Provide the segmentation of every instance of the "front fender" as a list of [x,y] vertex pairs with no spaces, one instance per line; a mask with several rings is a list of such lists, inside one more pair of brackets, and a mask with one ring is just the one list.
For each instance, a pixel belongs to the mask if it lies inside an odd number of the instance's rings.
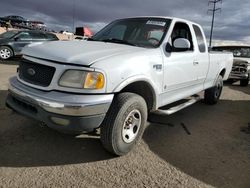
[[159,91],[153,82],[147,77],[143,75],[135,75],[137,76],[133,76],[128,78],[116,86],[113,91],[115,93],[119,92],[124,88],[129,85],[136,82],[141,81],[145,82],[149,84],[149,86],[151,86],[153,91],[155,95],[159,94]]
[[[115,88],[113,92],[116,93],[120,92],[125,88],[128,86],[135,84],[139,82],[141,82],[142,86],[145,86],[145,84],[147,85],[145,89],[148,91],[144,91],[138,90],[143,95],[145,94],[144,98],[145,97],[149,97],[149,95],[151,96],[148,92],[149,89],[151,94],[152,94],[152,109],[157,109],[158,103],[158,101],[159,91],[155,85],[151,80],[146,77],[142,75],[136,75],[138,76],[133,76],[127,79],[122,82]],[[147,100],[151,100],[151,97],[150,99]]]

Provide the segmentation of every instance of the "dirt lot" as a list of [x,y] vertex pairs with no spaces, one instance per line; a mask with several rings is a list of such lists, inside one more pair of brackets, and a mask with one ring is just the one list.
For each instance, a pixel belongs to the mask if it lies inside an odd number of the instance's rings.
[[4,103],[7,92],[7,78],[16,73],[16,62],[0,62],[0,164],[0,187],[81,187],[193,187],[208,187],[212,186],[219,187],[250,187],[250,135],[240,130],[250,124],[250,87],[243,88],[237,85],[224,87],[222,99],[216,106],[209,106],[200,102],[171,116],[152,115],[151,119],[156,123],[149,123],[141,142],[131,153],[122,157],[114,157],[103,149],[97,135],[82,135],[75,137],[61,134],[41,125],[40,123],[26,118],[14,113],[5,107]]

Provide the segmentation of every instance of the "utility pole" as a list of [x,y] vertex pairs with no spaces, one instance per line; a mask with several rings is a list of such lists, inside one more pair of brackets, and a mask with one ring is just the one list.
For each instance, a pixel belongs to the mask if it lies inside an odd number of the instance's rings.
[[72,28],[72,33],[74,33],[75,27],[75,18],[76,10],[74,9],[76,9],[75,5],[76,7],[76,2],[75,1],[77,0],[74,0],[72,1],[73,5],[73,15]]
[[213,8],[212,9],[208,9],[208,12],[212,12],[212,21],[210,33],[209,48],[210,49],[211,49],[212,41],[213,32],[214,22],[215,12],[220,11],[221,11],[221,8],[216,8],[216,4],[220,2],[221,4],[222,2],[222,0],[209,0],[208,5],[213,4]]

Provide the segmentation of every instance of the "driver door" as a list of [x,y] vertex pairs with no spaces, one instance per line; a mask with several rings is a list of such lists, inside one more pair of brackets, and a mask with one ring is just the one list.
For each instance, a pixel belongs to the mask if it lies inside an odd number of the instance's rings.
[[[196,89],[197,78],[194,65],[195,59],[192,35],[188,24],[181,22],[176,22],[171,35],[169,39],[168,43],[171,49],[171,52],[164,51],[164,79],[163,94],[162,101],[163,105],[168,104],[181,99],[189,96],[193,94]],[[174,45],[174,40],[179,38],[183,38],[187,39],[190,43],[190,48],[185,50],[185,51],[180,49],[174,48],[173,43]]]

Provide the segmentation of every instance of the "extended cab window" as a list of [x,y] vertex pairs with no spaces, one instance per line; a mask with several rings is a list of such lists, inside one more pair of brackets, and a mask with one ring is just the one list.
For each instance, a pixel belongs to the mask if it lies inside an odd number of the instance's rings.
[[191,45],[189,49],[187,50],[189,51],[193,51],[193,44],[192,37],[189,26],[187,24],[179,22],[178,21],[175,25],[171,35],[171,37],[172,51],[175,52],[180,52],[180,50],[173,47],[174,41],[175,40],[179,38],[184,38],[188,40],[189,40],[189,41]]
[[198,47],[200,52],[202,53],[206,52],[206,47],[205,45],[204,38],[200,29],[197,25],[193,25],[193,26],[197,40]]

